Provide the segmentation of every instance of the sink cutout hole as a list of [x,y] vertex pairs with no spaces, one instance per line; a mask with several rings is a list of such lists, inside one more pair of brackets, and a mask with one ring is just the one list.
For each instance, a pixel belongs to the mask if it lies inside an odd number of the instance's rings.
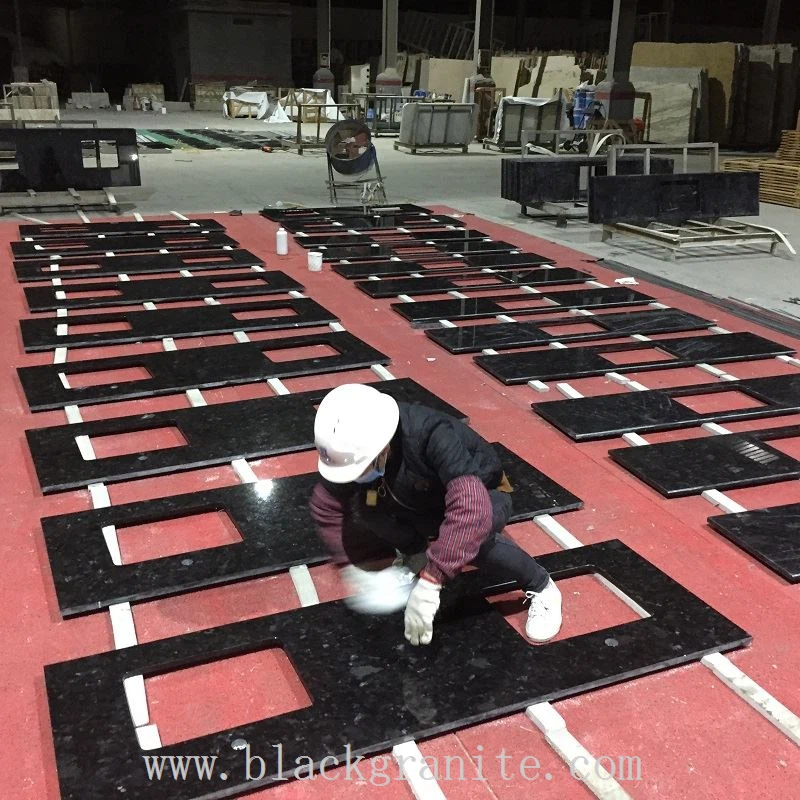
[[146,380],[152,377],[151,373],[143,367],[132,367],[121,369],[86,372],[67,373],[67,377],[71,388],[76,389],[94,386],[101,386]]
[[[66,320],[68,327],[68,333],[71,335],[82,335],[94,333],[102,333],[124,331],[129,331],[132,329],[130,323],[122,321],[116,322],[74,324]],[[59,322],[65,321],[63,317]]]
[[668,361],[675,360],[675,356],[664,352],[656,348],[643,348],[643,349],[606,352],[601,353],[603,358],[612,363],[618,365],[636,364],[648,362]]
[[178,428],[173,426],[115,434],[89,437],[97,459],[140,453],[144,458],[149,451],[182,447],[188,444]]
[[766,404],[742,392],[736,391],[726,391],[703,394],[691,395],[673,398],[675,402],[698,413],[710,413],[730,411],[734,410],[764,407]]
[[288,317],[297,316],[296,309],[290,307],[280,308],[242,311],[231,313],[236,320],[241,321],[265,319],[269,319],[277,317]]
[[564,337],[581,334],[588,334],[605,332],[602,326],[588,322],[577,322],[572,324],[564,325],[541,326],[541,330],[546,333],[553,335],[555,338]]
[[68,287],[65,291],[68,300],[91,299],[106,297],[113,297],[120,296],[121,292],[119,290],[109,289],[85,291],[75,290],[70,290]]
[[784,454],[800,461],[800,437],[788,437],[780,439],[772,439],[767,442],[768,446]]
[[263,279],[251,278],[244,279],[225,281],[212,281],[211,285],[215,288],[222,289],[231,287],[264,286],[265,282]]
[[163,747],[235,728],[309,707],[312,701],[285,651],[278,646],[246,654],[235,656],[188,668],[180,669],[145,679],[145,686],[152,723],[157,724]]
[[271,362],[285,362],[299,360],[325,358],[340,355],[339,351],[327,344],[319,344],[268,351],[265,355]]
[[[563,622],[560,632],[551,642],[610,628],[642,619],[642,614],[632,608],[608,587],[609,582],[601,575],[592,573],[556,581],[562,595],[562,608]],[[520,591],[505,593],[488,599],[503,616],[508,624],[524,638],[529,605]]]
[[213,511],[193,514],[173,519],[162,520],[116,529],[123,564],[131,564],[238,543],[242,541],[241,535],[228,514],[223,511]]

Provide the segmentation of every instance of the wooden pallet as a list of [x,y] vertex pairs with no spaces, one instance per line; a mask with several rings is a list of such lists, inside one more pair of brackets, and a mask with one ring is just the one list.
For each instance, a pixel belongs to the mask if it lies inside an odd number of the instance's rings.
[[800,208],[800,164],[776,161],[764,163],[760,170],[760,199],[764,202],[774,203],[793,207]]
[[800,163],[800,131],[787,130],[782,132],[781,137],[781,142],[776,155],[777,159],[796,163]]

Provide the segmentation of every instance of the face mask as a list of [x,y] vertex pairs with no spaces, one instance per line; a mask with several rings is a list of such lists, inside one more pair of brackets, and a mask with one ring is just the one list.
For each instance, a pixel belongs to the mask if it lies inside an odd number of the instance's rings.
[[378,469],[373,467],[370,471],[359,477],[353,481],[360,484],[366,484],[371,483],[384,476],[385,469]]

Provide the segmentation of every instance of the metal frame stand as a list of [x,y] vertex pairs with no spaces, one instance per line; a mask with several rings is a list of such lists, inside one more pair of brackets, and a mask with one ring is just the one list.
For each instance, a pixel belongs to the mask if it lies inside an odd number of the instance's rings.
[[115,212],[120,213],[119,205],[114,195],[109,189],[95,190],[82,190],[68,189],[64,191],[37,192],[32,190],[25,192],[0,193],[0,215],[12,212],[25,210],[32,211],[92,209],[100,208]]
[[326,184],[329,190],[331,205],[338,205],[338,191],[358,190],[358,203],[365,207],[371,206],[378,202],[387,203],[387,198],[384,185],[384,179],[381,172],[374,143],[369,145],[372,152],[372,161],[371,166],[376,176],[359,178],[349,181],[337,181],[334,167],[330,155],[326,153],[328,169],[328,180]]

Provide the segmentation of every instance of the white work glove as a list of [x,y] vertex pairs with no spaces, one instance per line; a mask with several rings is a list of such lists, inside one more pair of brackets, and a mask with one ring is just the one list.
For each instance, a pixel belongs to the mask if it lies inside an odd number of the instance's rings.
[[347,565],[341,569],[340,576],[352,595],[344,599],[345,604],[354,611],[363,614],[389,614],[400,610],[406,605],[414,583],[415,575],[405,567],[393,566],[377,571],[366,571],[352,565]]
[[433,637],[433,621],[440,604],[440,597],[441,585],[421,577],[414,587],[408,599],[405,612],[405,637],[412,645],[429,644]]

